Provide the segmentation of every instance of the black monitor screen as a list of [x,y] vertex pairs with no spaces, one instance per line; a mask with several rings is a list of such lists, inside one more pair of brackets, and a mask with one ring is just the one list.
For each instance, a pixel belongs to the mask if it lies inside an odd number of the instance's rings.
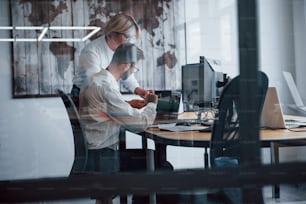
[[184,110],[192,110],[194,106],[202,107],[211,107],[215,100],[215,74],[213,69],[205,58],[204,61],[200,63],[192,64],[187,64],[182,66],[182,92],[183,96]]

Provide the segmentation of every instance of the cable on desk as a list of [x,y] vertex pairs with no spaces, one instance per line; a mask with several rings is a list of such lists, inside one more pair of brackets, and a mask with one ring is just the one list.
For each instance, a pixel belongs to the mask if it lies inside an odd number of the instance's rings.
[[274,128],[262,126],[258,129],[263,130],[278,130],[280,128]]
[[[298,127],[288,128],[289,131],[296,132],[306,132],[306,125],[299,125]],[[300,129],[303,128],[303,130]]]

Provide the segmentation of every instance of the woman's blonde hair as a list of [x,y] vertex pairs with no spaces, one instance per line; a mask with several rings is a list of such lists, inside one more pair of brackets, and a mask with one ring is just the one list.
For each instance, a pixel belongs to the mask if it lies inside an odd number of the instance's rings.
[[134,18],[131,16],[126,14],[122,14],[122,13],[114,16],[108,21],[105,27],[104,34],[105,32],[105,36],[107,36],[111,33],[113,32],[124,33],[129,30],[132,26],[134,26],[136,31],[136,38],[139,39],[140,34],[140,30],[138,25]]

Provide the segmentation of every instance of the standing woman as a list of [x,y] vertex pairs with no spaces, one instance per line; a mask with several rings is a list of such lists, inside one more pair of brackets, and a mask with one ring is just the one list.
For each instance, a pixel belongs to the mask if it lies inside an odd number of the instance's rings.
[[[117,14],[110,19],[107,23],[105,27],[104,34],[86,45],[81,52],[79,60],[79,66],[73,79],[73,87],[71,91],[71,95],[78,96],[80,88],[84,85],[86,85],[89,78],[94,74],[107,67],[110,63],[115,50],[122,44],[126,42],[135,43],[139,39],[140,35],[140,30],[138,25],[133,17],[129,15],[123,14]],[[142,97],[149,93],[141,87],[133,75],[126,80],[122,80],[123,85],[130,91]],[[129,103],[133,106],[143,106],[142,101],[135,100],[134,103],[140,102],[142,104],[133,104],[133,102]]]

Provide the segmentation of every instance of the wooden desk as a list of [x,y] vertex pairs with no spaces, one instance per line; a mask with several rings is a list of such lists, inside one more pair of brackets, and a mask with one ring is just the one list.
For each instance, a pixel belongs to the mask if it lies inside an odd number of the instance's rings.
[[[207,133],[197,131],[179,132],[173,132],[157,129],[159,128],[150,128],[145,131],[144,136],[151,139],[155,142],[156,150],[161,150],[161,152],[157,151],[160,157],[157,157],[157,159],[165,159],[165,149],[167,145],[181,146],[190,147],[201,147],[208,148],[211,136],[211,132],[205,132]],[[260,139],[263,147],[270,147],[272,143],[295,143],[303,141],[306,141],[306,132],[294,132],[287,129],[274,129],[276,130],[268,129],[261,129],[260,132]],[[179,119],[192,119],[196,118],[196,114],[193,112],[188,112],[179,116]],[[286,116],[286,119],[296,119],[301,116]],[[305,117],[301,117],[301,118],[305,120]]]
[[[178,132],[163,131],[157,128],[150,128],[145,131],[148,137],[156,141],[161,141],[170,145],[178,145],[183,144],[187,146],[192,146],[201,147],[209,142],[211,137],[211,133],[209,131],[208,133],[196,131]],[[306,140],[306,132],[294,132],[287,129],[277,129],[273,130],[269,129],[261,129],[260,132],[260,139],[262,142],[285,141]]]
[[[210,144],[211,132],[203,133],[198,131],[180,132],[176,132],[164,131],[157,128],[150,128],[145,131],[144,136],[151,139],[155,142],[156,155],[155,156],[157,162],[161,163],[166,160],[166,151],[167,145],[181,146],[190,147],[202,147],[205,149],[204,156],[204,166],[206,169],[209,165],[208,158],[208,149]],[[279,163],[279,147],[286,146],[306,146],[306,132],[294,132],[287,129],[278,129],[274,130],[268,129],[261,129],[260,132],[260,140],[263,147],[267,147],[271,148],[271,161],[275,163]],[[279,198],[279,186],[275,185],[273,189],[273,197]],[[187,118],[193,118],[192,112],[187,115]]]
[[[156,159],[163,162],[166,157],[166,149],[165,149],[167,145],[181,146],[190,147],[202,147],[206,149],[208,148],[210,143],[211,133],[203,133],[198,131],[178,132],[173,132],[160,130],[157,128],[150,128],[145,131],[145,137],[152,139],[155,143],[156,153],[157,151]],[[262,143],[262,147],[271,147],[271,143],[282,143],[295,144],[301,141],[305,146],[304,142],[306,141],[306,132],[295,132],[285,129],[269,130],[271,129],[264,129],[260,131],[260,139]],[[209,162],[205,159],[205,166],[206,168]]]

